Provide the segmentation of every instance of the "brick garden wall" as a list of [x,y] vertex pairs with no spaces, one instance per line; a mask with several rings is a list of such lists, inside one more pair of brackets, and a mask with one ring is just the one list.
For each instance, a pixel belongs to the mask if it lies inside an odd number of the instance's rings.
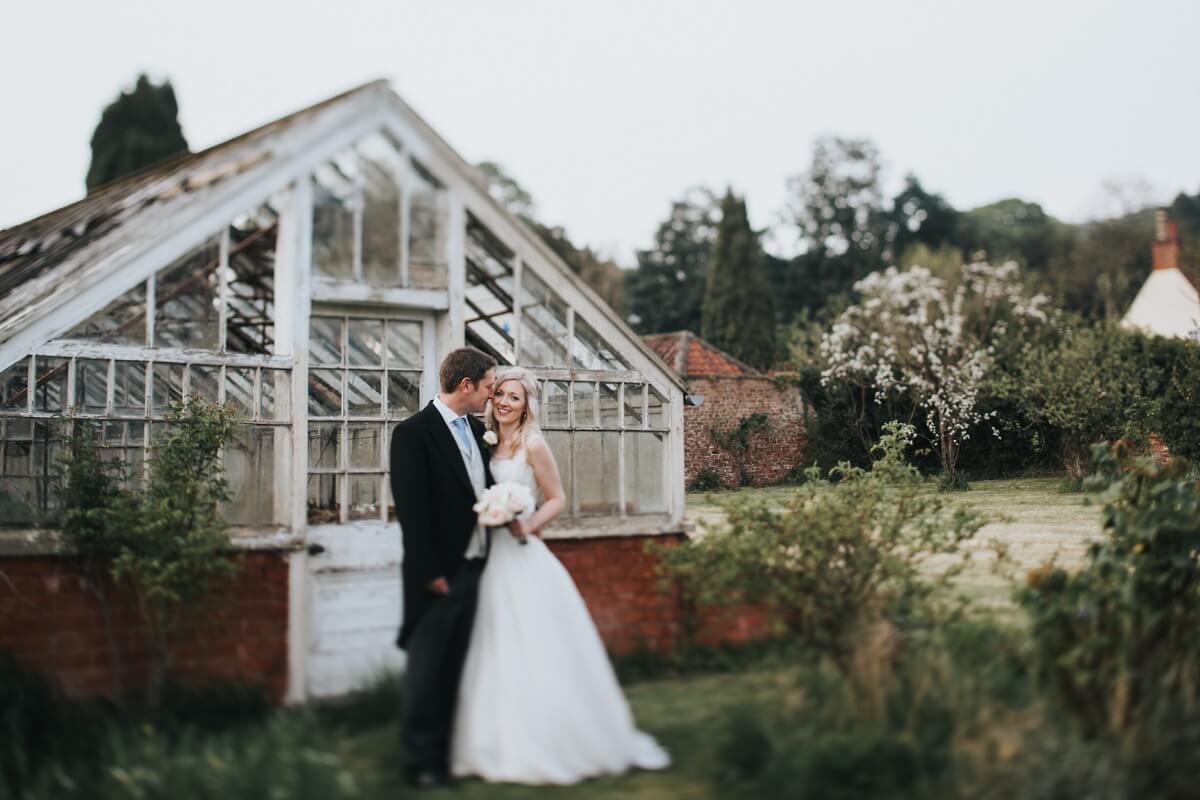
[[[9,651],[24,665],[57,677],[69,695],[110,694],[114,686],[111,656],[103,618],[97,601],[67,559],[51,556],[0,559],[0,649]],[[243,555],[239,574],[218,598],[206,604],[212,611],[176,636],[170,678],[193,683],[212,678],[228,678],[265,686],[271,699],[282,701],[287,687],[288,565],[285,553],[249,552]],[[145,686],[150,662],[143,624],[129,595],[119,594],[113,607],[114,627],[122,661],[125,688]]]
[[[642,648],[664,654],[686,643],[685,616],[687,610],[678,593],[663,585],[655,572],[656,557],[644,551],[648,541],[674,546],[683,540],[682,534],[662,536],[637,536],[548,541],[549,547],[565,566],[579,589],[603,640],[610,651],[622,655]],[[696,643],[709,646],[736,645],[760,638],[767,633],[768,617],[759,607],[702,608],[697,621]]]
[[804,461],[805,437],[803,395],[797,387],[776,384],[766,376],[725,376],[703,377],[688,376],[687,380],[692,393],[705,396],[702,406],[685,406],[684,421],[685,445],[685,480],[688,486],[701,471],[707,468],[716,472],[727,487],[743,485],[735,456],[718,446],[711,434],[714,425],[727,429],[736,425],[743,418],[756,413],[767,413],[769,429],[752,433],[746,463],[752,486],[775,483],[787,477]]
[[[25,666],[57,677],[69,695],[80,696],[110,694],[114,686],[112,663],[103,618],[96,600],[66,558],[51,556],[0,558],[0,649],[11,653]],[[288,565],[285,553],[246,552],[237,578],[211,605],[210,615],[176,636],[170,678],[191,684],[214,678],[227,678],[265,686],[271,699],[281,702],[287,689]],[[660,536],[632,536],[548,541],[549,546],[571,574],[608,649],[621,655],[643,648],[664,654],[686,643],[685,617],[687,610],[678,593],[663,584],[655,572],[656,557],[644,551],[650,539],[670,546],[683,541],[683,534]],[[741,644],[765,635],[768,617],[757,608],[711,608],[702,610],[697,621],[697,643],[712,646]],[[113,611],[126,691],[145,685],[150,663],[143,624],[128,596],[119,596]]]

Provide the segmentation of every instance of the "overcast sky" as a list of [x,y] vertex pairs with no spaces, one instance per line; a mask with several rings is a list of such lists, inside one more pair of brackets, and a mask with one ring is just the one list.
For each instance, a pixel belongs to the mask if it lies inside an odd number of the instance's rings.
[[468,160],[497,160],[533,193],[542,220],[564,225],[571,237],[632,264],[634,249],[646,246],[673,198],[697,183],[744,192],[756,226],[772,225],[786,202],[785,178],[807,168],[814,138],[828,134],[871,138],[883,153],[889,190],[910,170],[961,209],[1014,195],[1041,203],[1052,214],[1076,222],[1114,209],[1103,183],[1146,184],[1131,194],[1161,203],[1179,191],[1200,192],[1200,71],[1196,48],[1200,2],[1069,0],[924,2],[625,0],[316,2],[134,0],[7,2],[0,11],[0,229],[81,197],[91,134],[102,108],[141,71],[173,81],[191,149],[201,149],[355,85],[382,76]]

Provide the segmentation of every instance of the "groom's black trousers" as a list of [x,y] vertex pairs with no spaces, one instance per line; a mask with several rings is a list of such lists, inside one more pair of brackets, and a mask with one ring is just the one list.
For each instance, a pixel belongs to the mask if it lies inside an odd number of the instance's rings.
[[408,642],[402,729],[403,744],[410,774],[423,771],[448,772],[450,743],[460,680],[468,648],[476,610],[479,583],[484,563],[483,559],[467,559],[450,583],[450,593],[437,598],[421,619]]

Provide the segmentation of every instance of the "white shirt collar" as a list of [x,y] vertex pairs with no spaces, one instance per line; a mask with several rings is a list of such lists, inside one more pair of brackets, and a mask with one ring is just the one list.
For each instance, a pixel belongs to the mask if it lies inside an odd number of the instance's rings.
[[456,420],[466,416],[458,414],[441,400],[440,397],[435,395],[433,403],[448,426],[453,426]]

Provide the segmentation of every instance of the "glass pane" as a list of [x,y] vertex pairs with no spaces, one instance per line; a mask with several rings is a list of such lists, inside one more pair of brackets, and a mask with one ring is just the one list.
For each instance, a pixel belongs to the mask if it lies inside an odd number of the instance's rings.
[[347,415],[352,416],[382,416],[382,372],[349,371],[348,375],[347,398]]
[[359,144],[360,164],[363,176],[363,234],[362,248],[363,276],[367,283],[378,286],[396,286],[401,284],[400,258],[401,254],[401,199],[398,176],[402,166],[401,158],[394,144],[383,134],[375,134]]
[[27,356],[5,370],[0,372],[0,411],[29,412],[28,373],[30,360]]
[[547,381],[544,386],[542,413],[542,427],[570,428],[570,422],[568,410],[568,386],[567,382]]
[[0,472],[0,526],[11,527],[37,524],[40,517],[38,493],[35,489],[35,482],[32,478],[11,476]]
[[243,418],[249,419],[253,414],[255,406],[254,401],[254,388],[255,372],[254,368],[241,368],[227,367],[225,383],[225,404],[233,408],[236,414]]
[[624,390],[625,424],[626,428],[642,428],[644,423],[644,410],[643,405],[645,388],[645,384],[626,384]]
[[349,318],[347,325],[348,334],[347,347],[348,362],[350,366],[383,366],[383,320],[376,320]]
[[513,302],[514,280],[511,251],[473,218],[468,223],[466,246],[466,264],[467,270],[465,296],[466,307],[465,322],[468,336],[477,347],[495,355],[502,363],[514,363],[516,359],[515,351]]
[[521,348],[520,361],[528,366],[567,367],[566,335],[567,331],[567,306],[531,269],[525,269],[522,274],[521,300],[522,314]]
[[109,362],[105,360],[83,359],[75,359],[75,396],[74,405],[82,414],[103,415],[107,410],[107,383]]
[[259,418],[263,420],[271,420],[284,421],[290,419],[289,400],[291,396],[290,383],[290,372],[283,370],[269,370],[263,369],[261,373],[260,384],[260,405]]
[[335,523],[339,521],[340,505],[338,501],[338,482],[344,478],[334,475],[323,474],[319,475],[310,475],[308,481],[307,517],[309,523]]
[[379,475],[350,475],[349,519],[380,519],[380,483],[381,479]]
[[625,433],[625,488],[628,513],[665,513],[667,509],[667,497],[664,479],[665,437],[660,433]]
[[143,281],[87,320],[67,333],[63,338],[68,339],[105,342],[143,346],[147,344],[146,305],[146,282]]
[[214,237],[160,272],[156,279],[155,346],[215,350],[218,346],[219,289],[219,239]]
[[576,314],[574,324],[574,341],[572,355],[575,366],[582,369],[597,370],[627,370],[628,366],[612,347],[607,344],[583,318]]
[[35,358],[35,384],[34,411],[61,413],[65,411],[68,365],[68,359],[44,357]]
[[310,327],[309,357],[311,364],[321,364],[340,365],[342,361],[342,317],[318,317],[314,316],[311,320]]
[[58,423],[53,420],[34,420],[34,447],[32,469],[32,475],[45,480],[54,475],[54,466],[58,461],[62,448],[62,440]]
[[274,210],[267,204],[234,220],[230,228],[230,246],[229,265],[226,277],[228,288],[228,304],[226,322],[226,351],[253,354],[271,354],[274,346],[274,277],[278,221]]
[[620,433],[615,432],[575,432],[575,475],[580,515],[603,515],[619,512],[618,465],[618,445]]
[[34,446],[31,441],[34,430],[31,420],[0,420],[0,475],[13,476],[31,476],[34,472]]
[[314,174],[313,221],[313,249],[312,258],[315,271],[332,278],[353,279],[355,274],[354,265],[355,231],[355,206],[357,202],[357,192],[354,173],[356,169],[352,157],[342,157],[319,167]]
[[375,424],[349,424],[348,431],[349,465],[350,469],[377,469],[382,467],[381,456],[383,451],[382,442],[384,426]]
[[157,363],[153,365],[152,408],[154,417],[164,416],[170,412],[170,403],[179,402],[183,399],[183,381],[184,365]]
[[138,362],[128,362],[116,361],[114,368],[114,414],[121,416],[145,416],[145,396],[146,364]]
[[213,366],[194,365],[189,368],[189,376],[188,397],[200,397],[214,403],[219,401],[220,379],[220,368]]
[[309,370],[309,395],[308,408],[310,416],[323,417],[337,417],[342,415],[342,370]]
[[663,428],[667,427],[667,417],[669,409],[664,396],[656,390],[653,386],[649,386],[648,411],[649,425],[652,427]]
[[308,465],[310,469],[341,469],[340,458],[340,432],[342,427],[340,423],[313,423],[308,426]]
[[594,401],[596,390],[596,384],[589,382],[574,382],[572,386],[574,405],[574,416],[573,427],[594,427],[596,423]]
[[544,431],[544,435],[553,455],[560,474],[567,503],[567,515],[572,507],[572,490],[570,452],[570,445],[573,434],[567,431],[556,430]]
[[611,383],[601,383],[599,401],[600,407],[600,426],[610,428],[618,428],[621,423],[621,409],[619,405],[619,384]]
[[409,373],[390,371],[388,375],[388,416],[392,418],[404,418],[413,414],[420,410],[420,373]]
[[227,444],[224,453],[225,476],[230,488],[232,496],[222,510],[229,522],[244,525],[265,525],[274,522],[275,459],[274,454],[275,430],[265,426],[238,425],[231,443]]
[[391,320],[387,324],[387,365],[392,368],[403,368],[420,369],[422,365],[421,348],[422,324],[418,322],[400,321]]
[[444,201],[444,194],[437,182],[421,165],[414,161],[409,177],[410,195],[409,226],[409,281],[412,286],[422,288],[444,288],[447,284],[446,253],[446,231]]

